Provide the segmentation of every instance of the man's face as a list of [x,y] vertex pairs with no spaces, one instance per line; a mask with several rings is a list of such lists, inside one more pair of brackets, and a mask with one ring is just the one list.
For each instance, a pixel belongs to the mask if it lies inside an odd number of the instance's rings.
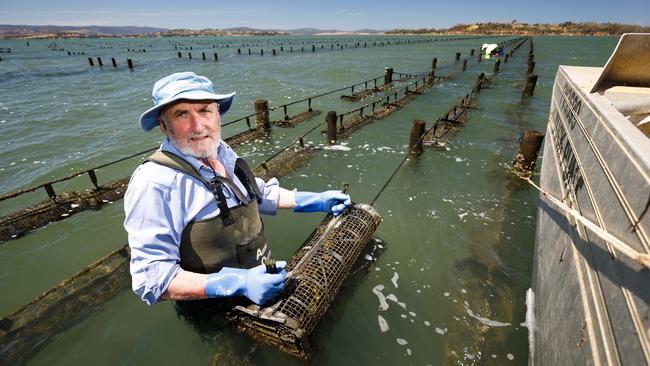
[[220,118],[217,102],[210,100],[194,101],[186,100],[182,100],[162,110],[159,120],[161,129],[166,136],[168,136],[175,147],[184,154],[200,158],[206,158],[214,155],[218,146],[221,137],[220,130]]

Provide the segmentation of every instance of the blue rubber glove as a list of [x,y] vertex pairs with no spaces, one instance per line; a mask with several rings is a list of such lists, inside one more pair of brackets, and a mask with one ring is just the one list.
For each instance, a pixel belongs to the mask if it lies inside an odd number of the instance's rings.
[[295,199],[296,205],[294,209],[295,212],[326,212],[337,216],[347,208],[351,203],[350,196],[339,191],[333,190],[321,192],[322,193],[304,192],[299,191],[295,193]]
[[204,289],[206,297],[211,298],[220,297],[241,296],[245,296],[255,303],[261,305],[268,301],[283,288],[285,277],[286,279],[285,261],[277,261],[276,266],[280,272],[273,274],[267,274],[265,265],[260,265],[250,269],[244,269],[225,267],[218,272],[209,275]]

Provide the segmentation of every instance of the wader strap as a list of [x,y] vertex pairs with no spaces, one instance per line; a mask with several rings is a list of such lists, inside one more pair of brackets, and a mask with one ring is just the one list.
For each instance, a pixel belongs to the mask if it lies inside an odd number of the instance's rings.
[[208,181],[201,175],[199,171],[195,169],[192,165],[181,157],[177,155],[167,151],[157,150],[142,163],[145,163],[150,161],[176,170],[187,174],[195,178],[204,184],[207,188],[211,190],[212,188],[209,181]]
[[201,182],[211,191],[214,196],[220,211],[220,217],[222,218],[224,225],[231,225],[233,222],[227,202],[221,186],[222,184],[226,184],[239,200],[242,205],[248,205],[248,200],[233,181],[225,177],[215,176],[211,181],[207,181],[194,166],[181,157],[177,155],[167,151],[158,150],[150,156],[144,162],[150,161],[173,169],[187,174],[195,178]]
[[262,198],[262,194],[257,184],[254,176],[248,165],[245,160],[241,158],[237,158],[234,170],[235,174],[246,187],[247,191],[252,192],[256,197],[258,199]]
[[[224,184],[228,186],[242,204],[243,205],[247,205],[249,201],[246,197],[232,180],[228,178],[219,176],[215,176],[212,180],[213,181],[217,180]],[[241,183],[245,186],[244,182]]]
[[220,211],[220,216],[225,227],[233,224],[234,222],[224,194],[221,186],[222,182],[215,178],[210,183],[212,192],[216,199],[218,207]]

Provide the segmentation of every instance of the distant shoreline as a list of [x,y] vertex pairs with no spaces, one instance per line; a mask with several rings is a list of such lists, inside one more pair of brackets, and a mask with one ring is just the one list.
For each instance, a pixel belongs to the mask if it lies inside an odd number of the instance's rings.
[[497,22],[466,24],[458,24],[452,27],[440,29],[432,28],[380,30],[367,29],[354,31],[326,30],[311,28],[303,28],[292,30],[271,30],[255,29],[246,27],[222,29],[203,29],[199,30],[185,29],[168,29],[145,27],[118,27],[96,26],[77,27],[57,26],[0,25],[0,39],[53,39],[122,38],[165,37],[198,37],[233,36],[276,36],[299,35],[317,36],[370,35],[406,35],[410,36],[435,35],[474,35],[505,36],[514,35],[537,36],[549,35],[556,36],[614,36],[626,33],[645,33],[650,32],[650,26],[630,25],[626,24],[585,22],[580,23],[568,22],[556,24],[543,24],[539,23],[531,24],[513,21],[509,23]]

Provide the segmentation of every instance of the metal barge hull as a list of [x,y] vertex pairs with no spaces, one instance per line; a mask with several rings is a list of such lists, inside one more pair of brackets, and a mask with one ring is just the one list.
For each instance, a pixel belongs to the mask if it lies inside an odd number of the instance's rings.
[[[533,305],[534,321],[530,361],[538,365],[650,365],[650,269],[621,252],[548,200],[541,197],[538,213],[532,286],[535,300]],[[603,68],[560,66],[555,81],[544,147],[540,183],[543,189],[639,253],[650,254],[650,212],[650,139],[640,126],[634,124],[635,119],[625,115],[615,107],[615,98],[650,98],[650,87],[615,86],[592,94],[592,88],[601,81]]]

